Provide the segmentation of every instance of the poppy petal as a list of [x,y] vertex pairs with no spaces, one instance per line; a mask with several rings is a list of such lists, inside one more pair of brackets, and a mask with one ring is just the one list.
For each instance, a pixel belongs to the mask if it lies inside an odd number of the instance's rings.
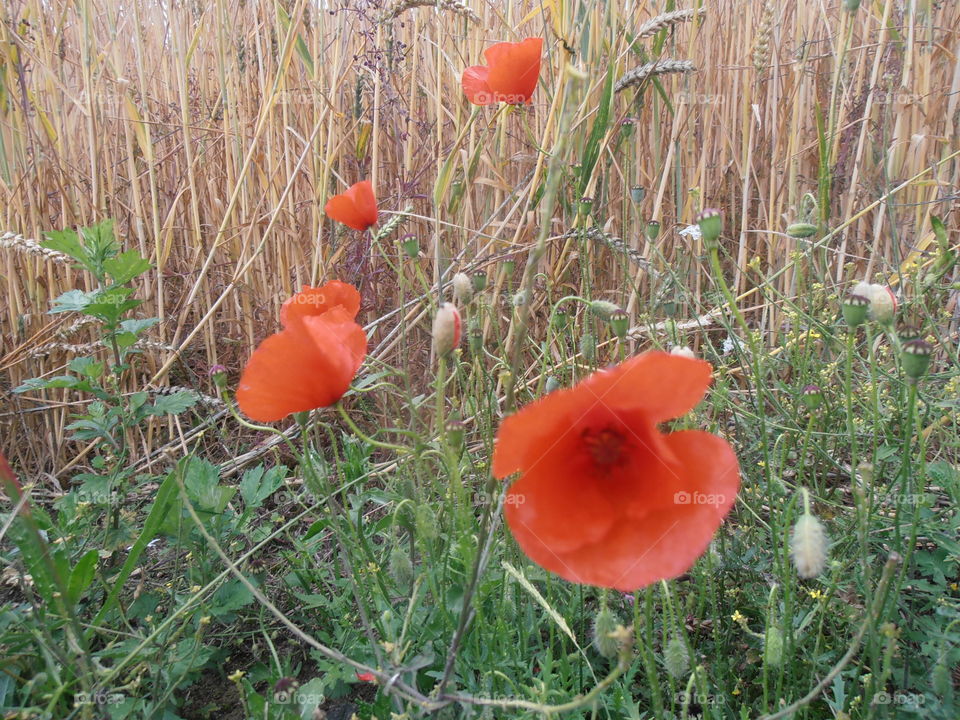
[[489,68],[488,84],[495,94],[497,100],[513,104],[528,102],[531,98],[539,78],[543,42],[543,38],[528,38],[518,43],[507,42],[495,44],[484,52]]
[[588,481],[588,471],[574,453],[568,451],[549,454],[535,469],[525,472],[510,488],[504,503],[506,520],[519,544],[525,549],[528,544],[542,544],[554,553],[562,553],[600,540],[608,533],[615,518],[616,508],[611,502],[612,494],[605,492],[601,484]]
[[361,181],[352,186],[345,193],[329,198],[324,209],[327,216],[334,220],[359,231],[364,231],[377,221],[378,214],[376,201],[370,181]]
[[489,68],[482,66],[472,66],[466,68],[462,74],[461,83],[464,92],[469,102],[478,105],[487,105],[495,103],[496,100],[487,81],[489,73]]
[[297,318],[322,314],[336,307],[342,307],[352,320],[359,311],[360,303],[360,293],[353,285],[339,281],[333,280],[320,287],[304,286],[301,291],[284,302],[281,308],[280,317],[281,326],[286,327]]
[[366,353],[366,337],[362,328],[351,320],[346,310],[335,308],[324,315],[305,317],[291,323],[289,327],[265,339],[255,351],[243,371],[236,395],[241,410],[250,418],[260,422],[273,422],[293,413],[328,406],[336,402],[348,388]]
[[712,366],[705,361],[657,351],[650,351],[634,357],[612,369],[595,373],[580,384],[601,402],[619,407],[641,407],[652,422],[659,423],[683,416],[695,407],[703,397],[711,381]]

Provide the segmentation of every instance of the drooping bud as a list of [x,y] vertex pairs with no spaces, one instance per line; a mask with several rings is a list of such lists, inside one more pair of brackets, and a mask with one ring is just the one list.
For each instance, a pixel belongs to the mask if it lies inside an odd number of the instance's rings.
[[461,337],[461,318],[456,306],[451,303],[447,302],[441,305],[434,319],[432,331],[435,351],[440,356],[446,356],[459,345]]
[[668,642],[663,650],[664,665],[668,673],[672,678],[677,679],[684,677],[689,669],[689,652],[686,644],[680,636],[674,635]]
[[791,237],[801,239],[808,238],[814,235],[817,230],[817,226],[810,223],[800,222],[789,225],[786,230],[786,234]]
[[438,537],[438,529],[436,517],[430,505],[425,503],[417,506],[415,518],[415,524],[416,532],[423,538],[427,540],[432,540]]
[[452,280],[453,292],[454,298],[456,303],[461,306],[466,306],[472,301],[474,294],[474,286],[472,281],[467,274],[461,272],[455,274]]
[[933,349],[931,345],[921,338],[917,338],[902,344],[901,360],[904,371],[908,378],[915,381],[925,375],[929,367]]
[[783,663],[784,649],[784,639],[782,631],[775,625],[771,625],[766,631],[764,639],[764,653],[763,658],[765,664],[771,667],[778,667]]
[[596,340],[592,333],[586,331],[581,337],[579,345],[581,355],[587,363],[593,363],[596,358]]
[[822,390],[819,386],[812,384],[808,384],[802,390],[802,400],[808,409],[815,410],[821,406],[823,401],[823,394]]
[[612,317],[613,313],[620,309],[615,303],[601,300],[595,300],[589,303],[589,309],[598,317],[605,320],[609,320]]
[[865,323],[870,302],[868,298],[854,293],[850,293],[845,298],[842,304],[842,314],[845,322],[852,330]]
[[719,238],[722,232],[722,219],[720,211],[716,209],[709,208],[704,210],[698,215],[696,220],[700,230],[705,246],[709,249],[717,247]]
[[414,570],[410,555],[400,544],[396,544],[391,551],[389,558],[389,572],[396,582],[402,587],[408,586],[414,577]]
[[609,321],[611,328],[617,337],[621,340],[625,339],[629,326],[629,317],[625,311],[619,308],[617,308],[610,316]]
[[696,359],[696,355],[692,349],[686,346],[681,346],[677,345],[670,349],[670,354],[691,359]]
[[824,569],[827,558],[828,540],[824,527],[818,518],[809,511],[804,511],[793,527],[791,541],[791,555],[798,574],[801,578],[808,579],[818,576]]
[[607,606],[603,606],[599,611],[595,617],[593,627],[593,644],[600,655],[606,658],[612,658],[616,656],[618,651],[618,640],[612,635],[616,629],[618,624],[616,618]]

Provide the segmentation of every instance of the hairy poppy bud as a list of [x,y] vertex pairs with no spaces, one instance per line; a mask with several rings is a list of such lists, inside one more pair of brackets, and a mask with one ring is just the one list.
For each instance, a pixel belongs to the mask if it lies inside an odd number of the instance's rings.
[[433,323],[433,336],[434,348],[439,356],[446,356],[459,345],[461,337],[461,319],[457,308],[451,303],[443,303],[438,310]]
[[866,320],[867,312],[870,302],[868,298],[858,294],[850,293],[845,298],[842,304],[842,314],[845,322],[851,329],[856,328],[863,324]]
[[401,545],[397,544],[392,548],[389,558],[389,571],[391,575],[398,584],[402,586],[407,586],[414,579],[414,568],[409,553],[405,551]]
[[560,388],[560,383],[556,377],[552,376],[548,376],[545,383],[545,392],[549,394],[550,393]]
[[716,209],[705,209],[698,215],[696,220],[700,229],[701,235],[705,245],[708,249],[717,247],[719,238],[722,231],[722,219],[720,211]]
[[606,658],[612,658],[616,656],[618,651],[618,640],[612,636],[618,625],[618,623],[614,615],[605,605],[600,610],[595,617],[593,627],[593,645],[602,656]]
[[599,300],[597,300],[590,302],[589,309],[598,317],[605,320],[609,320],[612,317],[613,313],[620,309],[617,305],[611,302]]
[[438,535],[438,529],[436,517],[429,504],[421,504],[416,508],[415,523],[416,532],[423,538],[427,540],[434,540]]
[[454,299],[459,305],[464,306],[468,305],[473,299],[474,291],[473,283],[469,276],[461,272],[455,274],[452,281]]
[[804,239],[813,236],[817,230],[817,226],[810,223],[801,222],[789,225],[786,230],[786,234],[792,238]]
[[593,363],[596,358],[596,340],[592,333],[588,332],[585,332],[580,339],[580,352],[586,362]]
[[486,271],[478,270],[473,273],[472,277],[473,287],[476,292],[481,292],[486,288],[488,280]]
[[629,328],[629,318],[627,314],[624,310],[618,308],[609,316],[609,321],[611,328],[619,339],[622,340],[626,337],[627,332]]
[[784,647],[784,639],[782,631],[776,625],[771,625],[766,632],[764,640],[764,664],[773,667],[778,667],[783,663]]
[[927,373],[930,362],[933,348],[930,344],[921,338],[917,338],[906,342],[902,345],[901,360],[904,371],[908,378],[915,381]]
[[674,679],[678,679],[686,675],[689,668],[689,653],[686,644],[680,636],[674,635],[668,642],[663,651],[664,665],[669,675]]
[[826,564],[828,544],[826,533],[822,524],[816,516],[809,512],[804,512],[797,521],[794,526],[791,539],[791,554],[798,574],[801,578],[808,579],[815,577],[822,572]]
[[692,349],[686,346],[674,346],[670,352],[673,355],[679,356],[691,359],[695,359],[696,355]]

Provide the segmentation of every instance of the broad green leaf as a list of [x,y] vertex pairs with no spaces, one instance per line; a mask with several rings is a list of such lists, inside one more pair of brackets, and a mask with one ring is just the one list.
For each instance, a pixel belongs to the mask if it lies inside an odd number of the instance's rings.
[[258,508],[264,500],[276,491],[282,485],[287,469],[283,466],[275,466],[266,472],[262,465],[245,472],[239,486],[241,496],[247,508]]
[[187,390],[157,397],[152,407],[147,410],[147,414],[155,416],[170,415],[176,415],[194,406],[197,401],[197,397],[195,393]]
[[74,289],[66,292],[53,300],[53,306],[49,312],[53,314],[64,312],[84,312],[89,305],[94,301],[99,293],[95,291],[88,293],[78,289]]
[[33,378],[26,381],[19,386],[13,389],[13,393],[21,393],[44,389],[65,388],[77,388],[84,389],[83,386],[88,386],[88,383],[72,376],[56,376],[48,379],[40,378]]
[[88,262],[87,254],[76,232],[68,229],[57,231],[49,231],[45,233],[47,239],[41,242],[42,247],[66,254],[86,266]]
[[142,274],[151,268],[150,262],[141,256],[137,250],[129,250],[104,261],[103,265],[105,270],[117,285],[126,283]]
[[96,565],[99,555],[98,550],[91,550],[84,554],[70,573],[68,583],[68,599],[71,604],[76,604],[93,581],[95,573]]

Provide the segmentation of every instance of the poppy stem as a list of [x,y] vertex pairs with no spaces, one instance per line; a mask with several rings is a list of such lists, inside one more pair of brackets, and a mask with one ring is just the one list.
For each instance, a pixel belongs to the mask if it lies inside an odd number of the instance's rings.
[[410,449],[408,447],[376,440],[366,434],[359,428],[346,411],[341,402],[337,402],[335,406],[341,417],[353,433],[364,442],[375,447],[394,451],[400,454],[409,453]]

